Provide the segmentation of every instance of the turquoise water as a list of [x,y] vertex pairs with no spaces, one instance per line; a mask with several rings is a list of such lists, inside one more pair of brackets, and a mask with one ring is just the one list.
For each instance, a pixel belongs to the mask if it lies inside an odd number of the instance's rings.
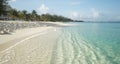
[[75,23],[73,24],[78,24],[77,26],[65,27],[62,28],[62,33],[59,37],[55,46],[54,47],[55,51],[54,49],[51,62],[51,64],[120,64],[120,23]]

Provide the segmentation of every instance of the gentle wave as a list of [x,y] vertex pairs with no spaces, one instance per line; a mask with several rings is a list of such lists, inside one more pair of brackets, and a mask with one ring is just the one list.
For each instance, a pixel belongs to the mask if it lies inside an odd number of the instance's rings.
[[88,43],[84,40],[82,40],[79,36],[79,34],[73,32],[68,30],[63,30],[63,34],[59,37],[57,44],[55,46],[57,47],[53,48],[56,50],[53,52],[51,63],[52,64],[111,64],[109,60],[106,59],[104,55],[99,52],[99,51],[95,49]]

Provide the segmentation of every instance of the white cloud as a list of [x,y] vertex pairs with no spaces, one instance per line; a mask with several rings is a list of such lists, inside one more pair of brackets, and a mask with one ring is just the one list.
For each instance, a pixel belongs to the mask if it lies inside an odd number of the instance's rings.
[[73,12],[70,14],[70,18],[75,19],[77,19],[79,17],[79,13],[77,12]]
[[96,19],[99,17],[100,17],[100,12],[94,8],[92,8],[92,16],[95,20]]
[[16,2],[16,0],[10,0],[10,2]]
[[49,9],[45,4],[42,4],[39,8],[38,10],[43,14],[47,13]]
[[75,20],[78,20],[84,17],[83,16],[81,13],[77,12],[71,12],[69,16],[67,16]]
[[88,13],[84,11],[80,12],[79,10],[79,12],[75,11],[74,12],[70,12],[70,16],[69,14],[68,17],[73,19],[76,20],[91,20],[89,21],[94,20],[99,20],[103,17],[102,16],[101,12],[94,8],[91,8],[89,12],[88,10]]
[[75,18],[79,16],[78,12],[72,12],[71,15],[71,17],[75,17]]
[[72,2],[71,5],[77,5],[81,4],[81,2]]

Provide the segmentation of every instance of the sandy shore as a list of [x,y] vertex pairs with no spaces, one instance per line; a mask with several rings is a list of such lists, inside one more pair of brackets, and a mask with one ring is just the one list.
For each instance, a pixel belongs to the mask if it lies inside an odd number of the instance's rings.
[[[0,49],[1,49],[1,52],[0,52],[0,64],[49,64],[51,60],[52,51],[54,50],[52,49],[54,46],[56,42],[58,37],[59,37],[60,34],[60,28],[57,28],[57,27],[38,27],[38,28],[31,28],[31,29],[22,29],[22,30],[15,31],[17,32],[11,35],[2,35],[2,38],[1,39],[3,42],[6,42],[6,43],[1,43]],[[12,40],[12,39],[15,39],[15,40]],[[4,40],[2,40],[3,38]],[[3,41],[6,40],[6,41]],[[8,42],[8,41],[10,41]],[[0,36],[1,37],[1,36]],[[1,48],[2,47],[2,48]]]
[[[54,28],[61,26],[68,26],[66,25],[63,24],[63,25],[59,22],[53,23],[55,22],[39,22],[40,28],[39,26],[37,28],[36,26],[31,28],[28,28],[18,29],[11,33],[6,34],[2,35],[0,35],[0,51],[2,51],[13,45],[18,41],[23,40],[25,38],[35,34],[43,32],[41,33],[44,33],[48,31],[46,30],[52,29],[57,30]],[[4,23],[8,23],[9,24],[10,23],[15,24],[18,23],[16,24],[20,23],[19,24],[23,23],[21,24],[26,23],[24,24],[28,23],[29,24],[30,23],[31,24],[31,23],[34,24],[37,22],[31,22],[27,23],[29,22],[22,22],[18,21],[20,22],[7,21]],[[31,26],[30,24],[29,27],[30,26]],[[42,26],[40,25],[42,25],[44,26]],[[11,27],[10,29],[12,29]]]
[[47,22],[43,24],[45,24],[45,26],[31,28],[27,28],[15,30],[15,31],[9,34],[0,35],[0,64],[49,64],[51,60],[52,53],[54,49],[52,49],[56,43],[57,41],[57,37],[58,39],[61,33],[61,30],[60,30],[62,26],[74,26],[72,25],[66,24],[59,22]]
[[16,44],[17,41],[23,40],[23,39],[35,34],[43,32],[41,33],[45,33],[46,30],[54,28],[52,27],[38,27],[36,28],[30,28],[17,30],[14,32],[10,34],[0,35],[0,51],[2,51],[6,49],[15,44]]

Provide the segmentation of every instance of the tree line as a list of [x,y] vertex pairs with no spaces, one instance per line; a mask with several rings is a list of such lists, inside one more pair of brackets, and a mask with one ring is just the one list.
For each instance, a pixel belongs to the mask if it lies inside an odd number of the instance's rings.
[[72,21],[72,20],[66,17],[56,15],[48,14],[50,13],[40,15],[38,14],[37,13],[34,9],[31,13],[29,13],[25,10],[21,11],[17,11],[16,9],[12,9],[11,12],[10,10],[8,16],[16,19],[28,21]]
[[18,20],[31,21],[55,21],[53,22],[58,21],[74,21],[72,19],[58,15],[53,15],[48,13],[46,14],[40,14],[42,15],[37,14],[37,13],[34,9],[31,13],[27,13],[29,12],[25,10],[20,11],[20,10],[13,9],[9,4],[8,6],[8,1],[10,0],[0,0],[0,16],[4,16],[7,17],[8,20]]

